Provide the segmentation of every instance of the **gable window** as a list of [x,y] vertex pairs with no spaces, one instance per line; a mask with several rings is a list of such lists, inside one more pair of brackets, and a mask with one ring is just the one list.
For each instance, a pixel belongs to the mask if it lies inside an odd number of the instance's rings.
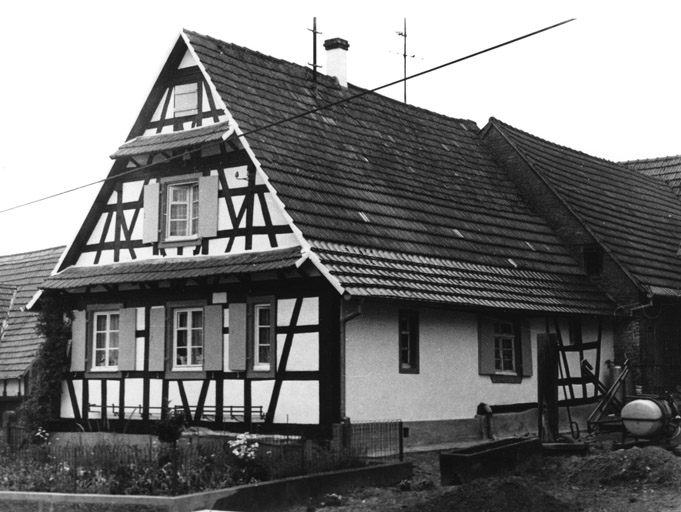
[[94,328],[93,337],[94,344],[93,351],[93,369],[112,369],[116,370],[118,368],[119,348],[119,334],[120,330],[119,323],[120,317],[118,312],[99,312],[94,314],[94,320],[93,324]]
[[173,353],[174,369],[191,369],[202,368],[203,364],[203,350],[204,346],[203,333],[203,308],[182,308],[174,310],[173,321]]
[[523,378],[532,376],[533,365],[532,356],[532,344],[529,321],[513,318],[479,316],[478,328],[479,375],[489,375],[493,383],[521,383]]
[[173,88],[174,94],[174,117],[192,116],[198,114],[198,83],[194,82],[185,84],[177,85]]
[[199,214],[199,187],[198,182],[189,182],[191,183],[168,184],[167,189],[167,207],[166,240],[180,240],[198,236]]
[[496,321],[494,324],[494,363],[496,372],[506,374],[517,374],[517,360],[516,337],[514,331],[514,326],[512,322],[502,321]]
[[402,373],[419,373],[419,316],[417,311],[400,311],[398,323],[399,329],[398,337],[399,343],[399,371]]
[[218,218],[218,202],[219,180],[217,175],[202,176],[197,173],[161,178],[144,186],[143,198],[144,212],[143,242],[167,244],[171,246],[194,245],[198,244],[200,239],[217,236]]

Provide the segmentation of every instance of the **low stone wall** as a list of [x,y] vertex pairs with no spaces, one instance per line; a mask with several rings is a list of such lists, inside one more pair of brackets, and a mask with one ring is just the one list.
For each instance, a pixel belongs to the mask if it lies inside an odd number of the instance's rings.
[[176,497],[132,496],[19,492],[0,492],[0,510],[18,510],[15,506],[22,505],[21,510],[41,512],[46,511],[59,511],[84,510],[102,512],[136,512],[140,511],[189,512],[203,510],[256,511],[274,511],[286,507],[306,503],[309,498],[315,499],[331,492],[340,492],[355,486],[395,484],[411,476],[412,468],[410,463],[401,462],[283,479]]

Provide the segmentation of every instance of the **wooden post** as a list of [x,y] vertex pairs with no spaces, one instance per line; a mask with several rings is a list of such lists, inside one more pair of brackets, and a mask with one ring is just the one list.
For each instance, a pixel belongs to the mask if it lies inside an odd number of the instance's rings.
[[538,422],[538,430],[540,439],[545,442],[555,442],[558,437],[558,352],[555,339],[547,333],[541,333],[537,335],[538,379],[538,403],[539,407]]

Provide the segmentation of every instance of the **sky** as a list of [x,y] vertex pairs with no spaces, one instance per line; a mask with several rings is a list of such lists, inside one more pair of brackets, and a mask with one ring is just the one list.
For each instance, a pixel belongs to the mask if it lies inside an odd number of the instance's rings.
[[[555,143],[613,161],[649,158],[681,154],[678,121],[681,117],[681,73],[677,54],[681,48],[681,3],[670,1],[528,1],[336,0],[332,2],[290,1],[177,0],[57,1],[1,2],[0,19],[2,121],[0,125],[0,211],[104,179],[113,164],[109,157],[126,138],[168,54],[183,27],[302,65],[312,63],[312,22],[316,16],[318,35],[318,63],[325,69],[324,39],[339,37],[349,40],[348,81],[368,90],[403,78],[403,38],[398,35],[407,21],[407,75],[415,74],[574,17],[570,23],[505,47],[408,81],[407,102],[452,117],[474,120],[482,128],[491,116]],[[70,244],[100,188],[96,185],[0,213],[0,256]],[[402,84],[380,92],[401,101]]]

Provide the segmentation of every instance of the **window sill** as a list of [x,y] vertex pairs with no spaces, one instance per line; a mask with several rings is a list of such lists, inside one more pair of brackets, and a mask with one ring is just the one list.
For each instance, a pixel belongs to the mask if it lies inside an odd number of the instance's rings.
[[159,242],[159,248],[174,248],[178,247],[199,246],[201,243],[201,237],[191,237],[193,238],[170,240],[166,240]]
[[199,369],[186,369],[177,370],[179,369],[174,369],[166,372],[166,378],[174,380],[202,380],[206,378],[206,371]]
[[490,376],[492,383],[518,384],[522,382],[523,378],[522,376],[513,374],[496,374]]
[[91,369],[86,371],[85,374],[86,378],[97,378],[101,379],[114,378],[122,378],[122,371],[117,369],[108,369]]
[[402,368],[402,366],[399,370],[399,373],[402,374],[419,374],[419,369],[417,368]]

